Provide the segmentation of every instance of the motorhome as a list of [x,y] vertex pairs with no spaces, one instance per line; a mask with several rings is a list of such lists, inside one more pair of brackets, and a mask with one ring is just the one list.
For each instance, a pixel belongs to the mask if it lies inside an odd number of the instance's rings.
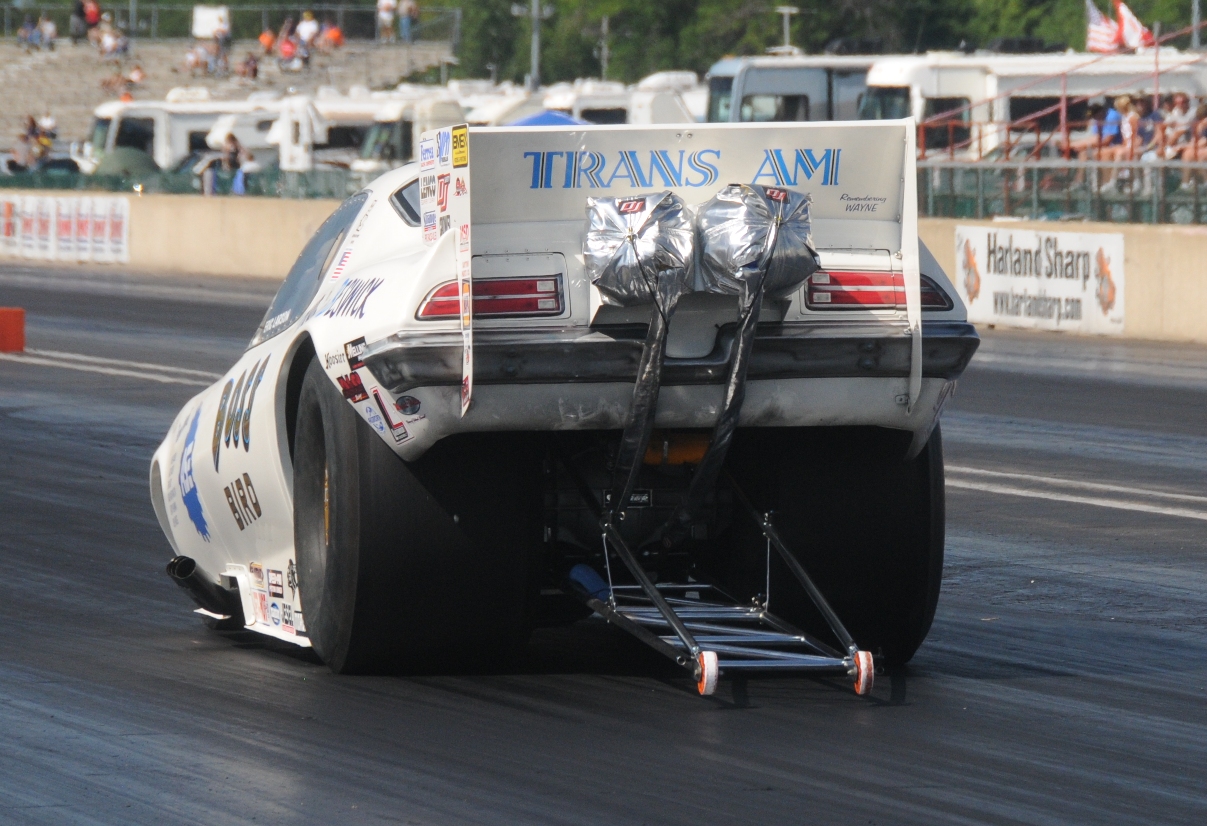
[[458,101],[441,95],[434,96],[429,93],[426,97],[392,99],[388,97],[375,98],[377,109],[374,120],[361,146],[359,157],[351,163],[351,169],[356,172],[379,173],[398,167],[414,159],[422,132],[464,122],[464,113]]
[[672,88],[646,89],[628,87],[619,82],[590,79],[580,80],[573,83],[562,83],[549,87],[545,95],[543,105],[548,110],[564,112],[581,121],[596,124],[624,124],[647,125],[696,122],[677,91]]
[[[1145,94],[1183,92],[1195,97],[1207,93],[1207,61],[1201,56],[1164,48],[1157,54],[1099,56],[1080,53],[1011,55],[932,52],[924,55],[884,57],[875,61],[867,75],[867,89],[860,111],[861,119],[895,119],[911,115],[920,122],[930,121],[920,132],[919,144],[927,149],[961,149],[979,155],[996,148],[1010,133],[1012,123],[1016,131],[1052,131],[1060,127],[1060,100],[1065,97],[1066,119],[1078,129],[1085,121],[1089,102],[1106,101],[1122,93]],[[1047,110],[1044,114],[1020,124],[1019,120]]]
[[708,94],[707,122],[771,122],[851,120],[857,119],[866,85],[866,74],[876,58],[872,56],[819,55],[815,56],[769,56],[726,58],[713,65],[707,74]]
[[233,133],[244,146],[254,150],[271,148],[266,138],[279,113],[277,101],[259,99],[242,101],[182,100],[177,95],[175,100],[126,102],[114,101],[104,103],[96,107],[87,142],[73,150],[72,156],[84,173],[93,173],[105,153],[121,148],[135,149],[147,154],[161,170],[174,170],[196,153],[208,151],[216,148],[206,141],[217,122],[225,117],[223,131]]

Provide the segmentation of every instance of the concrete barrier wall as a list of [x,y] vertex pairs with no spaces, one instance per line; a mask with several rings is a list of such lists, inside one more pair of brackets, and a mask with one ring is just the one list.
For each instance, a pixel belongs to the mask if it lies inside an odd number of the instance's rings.
[[919,220],[919,235],[949,276],[953,279],[957,271],[954,239],[956,225],[1093,233],[1121,233],[1124,237],[1124,270],[1126,297],[1124,336],[1131,338],[1207,342],[1207,227],[1188,227],[1173,225],[1141,225],[1108,223],[994,222],[953,219],[923,218]]
[[[130,268],[165,272],[283,278],[310,236],[337,205],[338,201],[167,195],[130,196],[129,228]],[[1008,224],[951,219],[925,218],[919,220],[919,234],[951,278],[956,272],[954,237],[956,224],[1086,232],[1123,233],[1125,241],[1126,312],[1124,334],[1131,338],[1207,342],[1207,227],[1090,223],[1012,222]],[[41,195],[64,194],[44,191],[24,193]]]
[[160,271],[283,278],[306,242],[340,202],[332,200],[297,200],[251,197],[213,197],[166,195],[130,197],[130,264],[132,268]]
[[[205,197],[189,195],[152,195],[2,190],[0,197],[24,196],[57,199],[96,194],[107,200],[124,198],[128,206],[128,268],[155,272],[245,276],[281,279],[290,269],[302,247],[340,202],[333,200],[297,200],[257,197]],[[19,260],[24,264],[51,263],[70,266],[74,253],[48,260],[42,257],[23,258],[23,249],[0,250],[0,260]]]

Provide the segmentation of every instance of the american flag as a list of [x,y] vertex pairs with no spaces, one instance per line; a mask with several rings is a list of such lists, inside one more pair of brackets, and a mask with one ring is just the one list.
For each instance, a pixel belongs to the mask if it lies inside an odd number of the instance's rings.
[[351,254],[352,250],[346,250],[343,254],[337,264],[333,269],[329,278],[332,280],[338,279],[342,273]]
[[1129,7],[1120,0],[1115,0],[1116,12],[1116,17],[1118,21],[1119,39],[1125,47],[1132,49],[1154,45],[1154,38],[1151,31],[1141,23]]
[[1117,24],[1102,14],[1092,0],[1086,0],[1087,25],[1086,48],[1089,52],[1112,53],[1119,49],[1119,28]]

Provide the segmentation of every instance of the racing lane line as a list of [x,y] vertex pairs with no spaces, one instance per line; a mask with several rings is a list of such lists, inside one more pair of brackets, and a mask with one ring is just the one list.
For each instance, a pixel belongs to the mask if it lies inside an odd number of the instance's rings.
[[1207,497],[1148,489],[1067,479],[1056,477],[1014,472],[993,471],[965,466],[946,465],[946,471],[962,474],[969,474],[1038,482],[1055,486],[1086,490],[1121,493],[1194,502],[1207,504]]
[[148,369],[160,372],[187,374],[215,380],[221,378],[221,374],[207,371],[157,364],[93,356],[62,351],[45,350],[26,348],[25,353],[44,358],[54,358],[72,361],[90,362],[99,364]]
[[178,384],[203,387],[209,386],[213,382],[159,374],[150,372],[116,368],[20,355],[11,353],[0,353],[0,360],[40,366],[48,366],[107,375],[131,377],[168,384]]
[[1189,518],[1207,521],[1207,512],[1182,508],[1165,507],[1134,501],[1081,496],[1031,489],[986,483],[972,482],[948,478],[944,481],[948,488],[953,488],[1024,497],[1089,505],[1115,509]]

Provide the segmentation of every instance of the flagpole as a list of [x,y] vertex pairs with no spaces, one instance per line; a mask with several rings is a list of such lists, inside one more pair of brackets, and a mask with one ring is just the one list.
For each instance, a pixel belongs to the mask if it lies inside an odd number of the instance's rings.
[[1200,49],[1200,27],[1201,23],[1200,6],[1200,0],[1192,0],[1192,24],[1193,28],[1191,34],[1191,49],[1196,50]]

